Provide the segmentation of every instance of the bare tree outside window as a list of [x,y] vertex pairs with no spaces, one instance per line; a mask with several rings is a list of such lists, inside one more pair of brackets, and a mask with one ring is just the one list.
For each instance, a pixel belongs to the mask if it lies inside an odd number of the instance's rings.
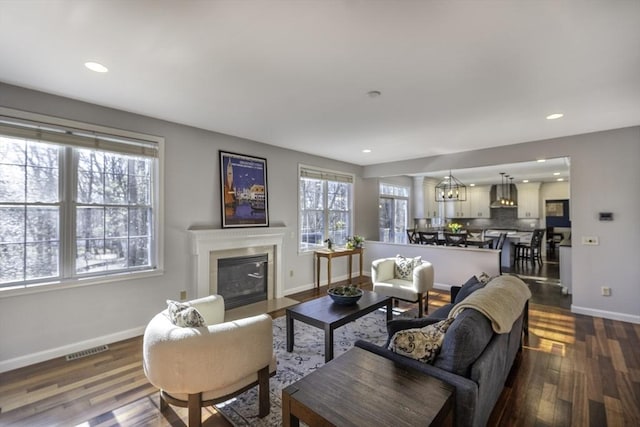
[[[154,267],[154,209],[153,205],[154,175],[156,157],[137,156],[108,150],[87,149],[74,146],[0,134],[0,289],[78,277],[144,269]],[[109,140],[109,148],[114,146],[113,140]],[[66,254],[72,254],[73,258],[66,259]],[[71,213],[63,218],[63,211]]]
[[299,218],[300,236],[299,249],[303,251],[321,248],[325,246],[325,240],[329,238],[338,246],[346,244],[347,237],[353,234],[351,221],[352,213],[352,183],[326,179],[309,178],[301,176],[299,180],[299,195],[300,199],[299,210]]

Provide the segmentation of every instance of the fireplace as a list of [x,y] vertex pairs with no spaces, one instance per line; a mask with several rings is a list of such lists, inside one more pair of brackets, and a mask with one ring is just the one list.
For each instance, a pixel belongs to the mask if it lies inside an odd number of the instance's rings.
[[[221,229],[189,228],[195,264],[196,297],[202,297],[213,294],[220,294],[220,281],[218,275],[219,261],[231,258],[252,257],[260,255],[266,255],[265,273],[266,279],[266,299],[269,300],[284,297],[282,269],[282,250],[283,240],[287,227],[266,227],[262,228]],[[229,302],[225,297],[225,307],[229,309]],[[245,274],[252,274],[256,272],[249,272]]]
[[219,258],[217,262],[217,288],[218,294],[223,296],[225,303],[225,307],[229,309],[265,300],[267,300],[268,292],[268,282],[269,270],[268,254],[260,254],[260,255],[223,258]]

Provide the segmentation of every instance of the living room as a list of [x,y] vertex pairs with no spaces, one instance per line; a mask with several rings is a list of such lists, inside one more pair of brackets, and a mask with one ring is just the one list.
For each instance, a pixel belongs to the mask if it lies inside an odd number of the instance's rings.
[[[221,228],[219,150],[250,155],[267,159],[269,211],[269,226],[286,228],[282,252],[282,288],[285,295],[312,289],[314,281],[313,255],[298,251],[298,177],[300,164],[355,175],[355,196],[353,214],[356,219],[353,233],[375,241],[378,234],[378,184],[390,176],[408,180],[411,174],[559,157],[571,157],[572,233],[576,236],[600,236],[599,246],[574,245],[572,254],[573,274],[573,313],[637,324],[640,320],[640,287],[637,279],[640,273],[635,243],[640,237],[637,214],[640,210],[640,193],[634,189],[640,178],[640,127],[638,104],[637,60],[634,68],[619,71],[633,76],[629,91],[636,101],[629,106],[622,104],[603,113],[619,116],[628,111],[633,119],[619,120],[617,126],[599,128],[589,122],[593,116],[586,116],[581,132],[548,135],[534,140],[513,139],[511,143],[449,153],[362,164],[338,160],[346,157],[312,154],[230,135],[223,127],[213,131],[152,117],[135,101],[136,81],[145,79],[148,71],[141,71],[132,82],[116,94],[123,106],[111,100],[71,95],[46,82],[49,78],[44,71],[33,72],[35,80],[22,82],[0,73],[0,104],[3,116],[19,111],[164,138],[162,212],[163,254],[154,275],[133,280],[115,281],[87,286],[36,286],[0,291],[0,371],[5,372],[103,344],[108,344],[141,335],[150,318],[165,307],[167,299],[179,299],[183,290],[189,300],[197,295],[189,229],[196,227]],[[2,63],[4,68],[22,61],[22,52],[2,50],[6,57],[15,59]],[[336,262],[334,276],[339,279],[347,278],[347,268]],[[77,83],[88,91],[99,83],[90,78]],[[598,221],[599,212],[614,212],[613,222]],[[381,101],[388,93],[384,90],[379,100],[366,97],[368,82],[361,95],[368,101]],[[612,288],[611,296],[603,297],[600,290],[604,285]],[[15,40],[17,36],[7,34],[3,25],[2,40]],[[637,28],[627,35],[637,47]],[[582,97],[584,105],[592,103],[589,92]],[[43,42],[50,35],[46,32],[38,35]],[[631,15],[639,10],[627,4]],[[163,102],[184,102],[176,97]],[[638,52],[626,53],[636,60]]]

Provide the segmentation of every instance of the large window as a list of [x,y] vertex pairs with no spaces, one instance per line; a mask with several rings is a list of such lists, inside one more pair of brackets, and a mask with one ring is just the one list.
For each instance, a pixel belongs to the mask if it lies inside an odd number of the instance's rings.
[[380,183],[379,194],[379,239],[384,242],[407,243],[407,237],[406,232],[408,216],[408,210],[409,188],[385,183]]
[[0,116],[0,290],[47,284],[53,285],[87,278],[152,270],[158,267],[158,186],[160,141],[136,139],[54,124]]
[[352,234],[353,175],[321,170],[300,165],[299,170],[299,251],[306,251],[320,248],[325,245],[325,240],[329,238],[338,246],[346,244],[347,237]]

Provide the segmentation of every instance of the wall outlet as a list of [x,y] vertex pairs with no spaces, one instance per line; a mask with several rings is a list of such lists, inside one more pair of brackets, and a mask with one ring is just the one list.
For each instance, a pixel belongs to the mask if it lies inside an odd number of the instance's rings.
[[180,300],[184,301],[185,300],[187,299],[187,291],[185,290],[181,291],[180,292]]
[[611,296],[611,288],[609,287],[602,287],[601,290],[602,295],[605,296]]
[[596,236],[583,236],[582,239],[582,244],[585,245],[599,245],[599,238]]

